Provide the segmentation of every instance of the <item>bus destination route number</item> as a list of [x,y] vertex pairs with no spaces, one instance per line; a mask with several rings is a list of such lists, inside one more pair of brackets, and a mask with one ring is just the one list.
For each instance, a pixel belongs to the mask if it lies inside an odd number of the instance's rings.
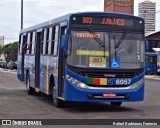
[[102,57],[90,57],[89,62],[89,67],[106,67],[106,58]]
[[94,24],[96,22],[98,23],[96,24],[109,25],[124,26],[125,24],[125,19],[119,18],[101,18],[98,20],[94,19],[96,18],[88,17],[83,17],[82,19],[82,23],[85,24]]

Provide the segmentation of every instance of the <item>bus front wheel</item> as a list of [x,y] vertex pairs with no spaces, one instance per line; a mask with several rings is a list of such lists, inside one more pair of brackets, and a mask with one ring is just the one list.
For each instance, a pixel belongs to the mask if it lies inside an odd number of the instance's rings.
[[54,106],[58,108],[62,108],[64,105],[64,101],[61,101],[63,100],[56,98],[58,97],[53,96],[53,102]]
[[122,102],[111,102],[110,105],[114,107],[120,107],[122,104]]

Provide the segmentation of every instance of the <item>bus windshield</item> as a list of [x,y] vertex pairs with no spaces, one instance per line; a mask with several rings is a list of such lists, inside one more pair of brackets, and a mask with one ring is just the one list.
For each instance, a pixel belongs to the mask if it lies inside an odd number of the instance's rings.
[[[143,34],[139,33],[132,33],[116,32],[118,33],[110,32],[99,32],[79,31],[71,31],[70,38],[69,36],[68,51],[69,55],[68,53],[67,61],[69,65],[74,66],[85,68],[103,68],[112,69],[116,68],[121,69],[132,69],[143,68],[144,66],[144,51],[145,53],[144,46],[144,38]],[[116,62],[118,66],[116,67],[111,64],[116,60],[118,60]],[[97,40],[99,40],[103,43],[104,43],[103,47],[101,46]],[[123,41],[122,39],[123,36]]]

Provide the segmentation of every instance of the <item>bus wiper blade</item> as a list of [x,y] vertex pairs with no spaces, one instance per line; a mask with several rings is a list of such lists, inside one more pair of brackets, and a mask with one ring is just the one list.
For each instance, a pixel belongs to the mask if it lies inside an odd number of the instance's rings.
[[[105,43],[99,38],[97,37],[93,37],[99,45],[101,47],[105,47]],[[94,33],[93,34],[95,33],[93,32],[89,29],[88,30],[90,34]]]
[[115,46],[116,49],[121,45],[127,34],[126,30],[122,35],[118,41]]

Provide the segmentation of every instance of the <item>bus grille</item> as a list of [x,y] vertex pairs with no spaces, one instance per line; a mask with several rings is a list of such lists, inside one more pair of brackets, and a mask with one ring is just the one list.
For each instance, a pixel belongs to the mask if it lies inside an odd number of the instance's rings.
[[136,74],[138,73],[132,72],[123,72],[109,73],[95,72],[82,72],[79,74],[85,77],[100,78],[132,78],[138,75]]

